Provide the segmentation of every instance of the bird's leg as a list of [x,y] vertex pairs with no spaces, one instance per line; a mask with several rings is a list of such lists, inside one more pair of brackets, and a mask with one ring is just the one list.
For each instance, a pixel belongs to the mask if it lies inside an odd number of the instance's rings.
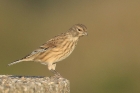
[[54,73],[55,76],[58,77],[63,77],[59,74],[61,73],[59,73],[55,70],[51,69],[51,72]]
[[54,74],[59,76],[60,74],[55,70],[51,70],[52,74],[53,72]]
[[63,77],[59,74],[61,73],[59,73],[55,70],[56,64],[56,63],[52,64],[48,64],[48,69],[53,73],[55,73],[53,74],[57,77]]

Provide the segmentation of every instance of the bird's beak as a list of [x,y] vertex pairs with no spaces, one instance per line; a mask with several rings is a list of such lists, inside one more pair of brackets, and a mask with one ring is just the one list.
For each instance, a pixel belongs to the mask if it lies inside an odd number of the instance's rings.
[[84,32],[84,35],[88,35],[88,33],[86,32]]

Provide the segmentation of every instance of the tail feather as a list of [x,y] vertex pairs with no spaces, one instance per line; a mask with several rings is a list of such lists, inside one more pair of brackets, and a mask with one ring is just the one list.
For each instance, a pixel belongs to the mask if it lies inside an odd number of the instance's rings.
[[12,62],[9,64],[8,65],[10,66],[24,61],[26,60],[18,60],[13,62]]

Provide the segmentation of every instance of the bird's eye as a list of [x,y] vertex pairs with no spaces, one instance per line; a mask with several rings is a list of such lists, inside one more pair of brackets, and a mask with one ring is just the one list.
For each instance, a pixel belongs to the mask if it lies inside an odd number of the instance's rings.
[[80,29],[78,29],[78,31],[83,31]]

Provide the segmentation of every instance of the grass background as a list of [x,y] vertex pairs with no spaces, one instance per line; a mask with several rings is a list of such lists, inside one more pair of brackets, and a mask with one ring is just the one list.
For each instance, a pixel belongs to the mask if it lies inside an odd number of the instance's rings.
[[60,0],[1,0],[0,3],[0,53],[0,74],[25,75],[43,76],[47,76],[54,75],[48,71],[47,67],[39,63],[31,62],[25,62],[9,67],[6,65],[11,62],[21,58],[32,51],[45,42],[56,35],[66,31],[73,25],[79,23],[85,24],[88,29],[88,36],[82,37],[79,42],[75,50],[71,56],[57,64],[57,71],[59,71],[63,77],[67,78],[71,83],[71,93],[140,93],[140,0],[74,0],[70,1]]

